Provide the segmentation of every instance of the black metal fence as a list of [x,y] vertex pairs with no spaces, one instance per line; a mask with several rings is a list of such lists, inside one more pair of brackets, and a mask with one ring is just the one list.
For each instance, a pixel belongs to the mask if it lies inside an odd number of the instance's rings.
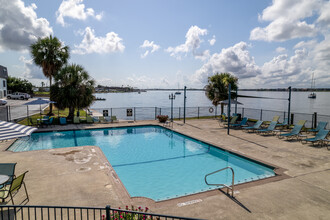
[[141,212],[129,210],[129,208],[125,209],[114,209],[107,205],[105,208],[81,207],[72,207],[50,206],[31,206],[11,205],[6,206],[0,206],[0,220],[23,220],[27,219],[42,220],[54,220],[58,219],[77,220],[116,220],[114,219],[123,220],[144,220],[155,219],[159,220],[166,219],[174,219],[172,220],[181,219],[193,220],[197,218],[190,218],[175,216],[156,214],[148,212]]
[[[94,115],[104,115],[105,112],[109,116],[116,116],[120,120],[155,120],[158,115],[166,115],[171,116],[171,108],[169,107],[164,108],[154,107],[124,107],[122,108],[97,108],[91,109]],[[37,108],[32,109],[25,105],[18,105],[16,106],[0,106],[0,120],[9,121],[18,121],[41,111]],[[262,109],[244,108],[238,107],[236,111],[239,114],[243,117],[248,117],[249,119],[253,119],[267,121],[271,121],[274,116],[276,115],[280,116],[280,123],[286,118],[288,118],[287,111],[266,110]],[[316,113],[311,114],[305,113],[291,112],[291,124],[295,124],[300,120],[307,120],[305,126],[309,128],[315,127],[319,121],[323,121],[328,122],[327,129],[330,129],[330,115],[323,115]],[[186,107],[186,118],[192,118],[215,117],[221,113],[220,106],[203,106],[199,107]],[[176,119],[182,120],[184,116],[184,107],[173,107],[173,117]],[[230,112],[235,113],[235,109],[235,107],[232,107]],[[227,113],[227,108],[225,107],[223,112]],[[80,116],[87,116],[87,111],[85,115]],[[128,114],[129,111],[132,114]]]

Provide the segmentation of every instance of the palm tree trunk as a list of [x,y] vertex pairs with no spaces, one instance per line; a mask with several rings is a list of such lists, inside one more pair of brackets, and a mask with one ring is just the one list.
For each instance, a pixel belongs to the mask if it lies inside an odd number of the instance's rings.
[[[52,110],[53,112],[53,105],[54,104],[50,103],[50,109],[48,115],[49,113],[49,116],[53,115]],[[52,82],[52,78],[50,75],[49,81],[50,79],[50,84],[49,89],[51,89]]]
[[71,106],[69,108],[69,113],[68,117],[69,119],[73,119],[74,117],[74,112],[75,108]]

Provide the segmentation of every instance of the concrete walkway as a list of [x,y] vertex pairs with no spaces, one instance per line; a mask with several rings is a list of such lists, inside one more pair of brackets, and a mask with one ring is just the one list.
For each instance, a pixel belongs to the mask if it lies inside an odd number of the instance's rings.
[[[188,120],[184,125],[180,122],[174,123],[173,130],[201,140],[222,148],[266,163],[275,166],[279,176],[260,181],[237,186],[235,199],[228,196],[223,192],[219,190],[212,191],[160,202],[155,202],[146,198],[130,198],[116,174],[98,146],[88,146],[24,152],[15,152],[5,151],[13,141],[4,142],[0,143],[0,163],[11,162],[17,162],[16,175],[29,170],[25,180],[30,197],[29,205],[93,206],[102,207],[109,205],[113,207],[123,207],[127,205],[146,206],[153,212],[174,215],[208,219],[329,219],[330,215],[330,152],[325,148],[317,148],[294,141],[290,142],[278,139],[274,136],[264,136],[243,132],[239,130],[232,130],[228,137],[226,129],[219,126],[216,120],[210,119],[206,120]],[[140,121],[133,123],[127,123],[80,125],[57,126],[43,130],[84,129],[99,127],[130,126],[149,124],[159,124],[155,121]],[[24,191],[17,193],[13,200],[18,203],[24,200]]]

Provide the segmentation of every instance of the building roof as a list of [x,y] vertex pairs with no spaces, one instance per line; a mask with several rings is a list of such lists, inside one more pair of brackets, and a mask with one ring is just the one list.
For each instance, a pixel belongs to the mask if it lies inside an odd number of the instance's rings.
[[8,77],[8,72],[6,67],[0,65],[0,78],[4,78],[7,79]]

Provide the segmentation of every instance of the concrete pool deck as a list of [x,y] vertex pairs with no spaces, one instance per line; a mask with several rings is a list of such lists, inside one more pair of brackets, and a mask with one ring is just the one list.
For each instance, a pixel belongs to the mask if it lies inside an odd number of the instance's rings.
[[[329,219],[330,215],[330,152],[325,147],[321,148],[313,147],[308,144],[304,145],[297,141],[287,141],[279,139],[274,136],[263,136],[238,130],[231,130],[228,137],[226,128],[219,127],[218,121],[212,119],[188,120],[184,125],[179,121],[173,124],[173,130],[201,140],[222,148],[278,167],[280,176],[237,186],[235,190],[235,199],[228,197],[224,192],[217,190],[160,202],[156,202],[145,198],[130,198],[100,149],[96,146],[88,146],[24,152],[15,152],[5,151],[13,141],[9,141],[0,143],[0,163],[11,162],[17,162],[16,175],[28,170],[25,181],[30,198],[28,205],[88,206],[97,207],[104,207],[108,205],[115,207],[123,207],[132,205],[139,206],[148,206],[152,212],[173,215],[209,219]],[[157,121],[139,121],[132,123],[122,122],[113,124],[71,125],[46,128],[39,130],[61,130],[84,129],[102,127],[131,126],[151,124],[159,125]],[[24,191],[20,191],[14,198],[15,204],[21,203],[25,197]],[[4,204],[12,204],[8,199]],[[216,170],[223,167],[215,167]]]

